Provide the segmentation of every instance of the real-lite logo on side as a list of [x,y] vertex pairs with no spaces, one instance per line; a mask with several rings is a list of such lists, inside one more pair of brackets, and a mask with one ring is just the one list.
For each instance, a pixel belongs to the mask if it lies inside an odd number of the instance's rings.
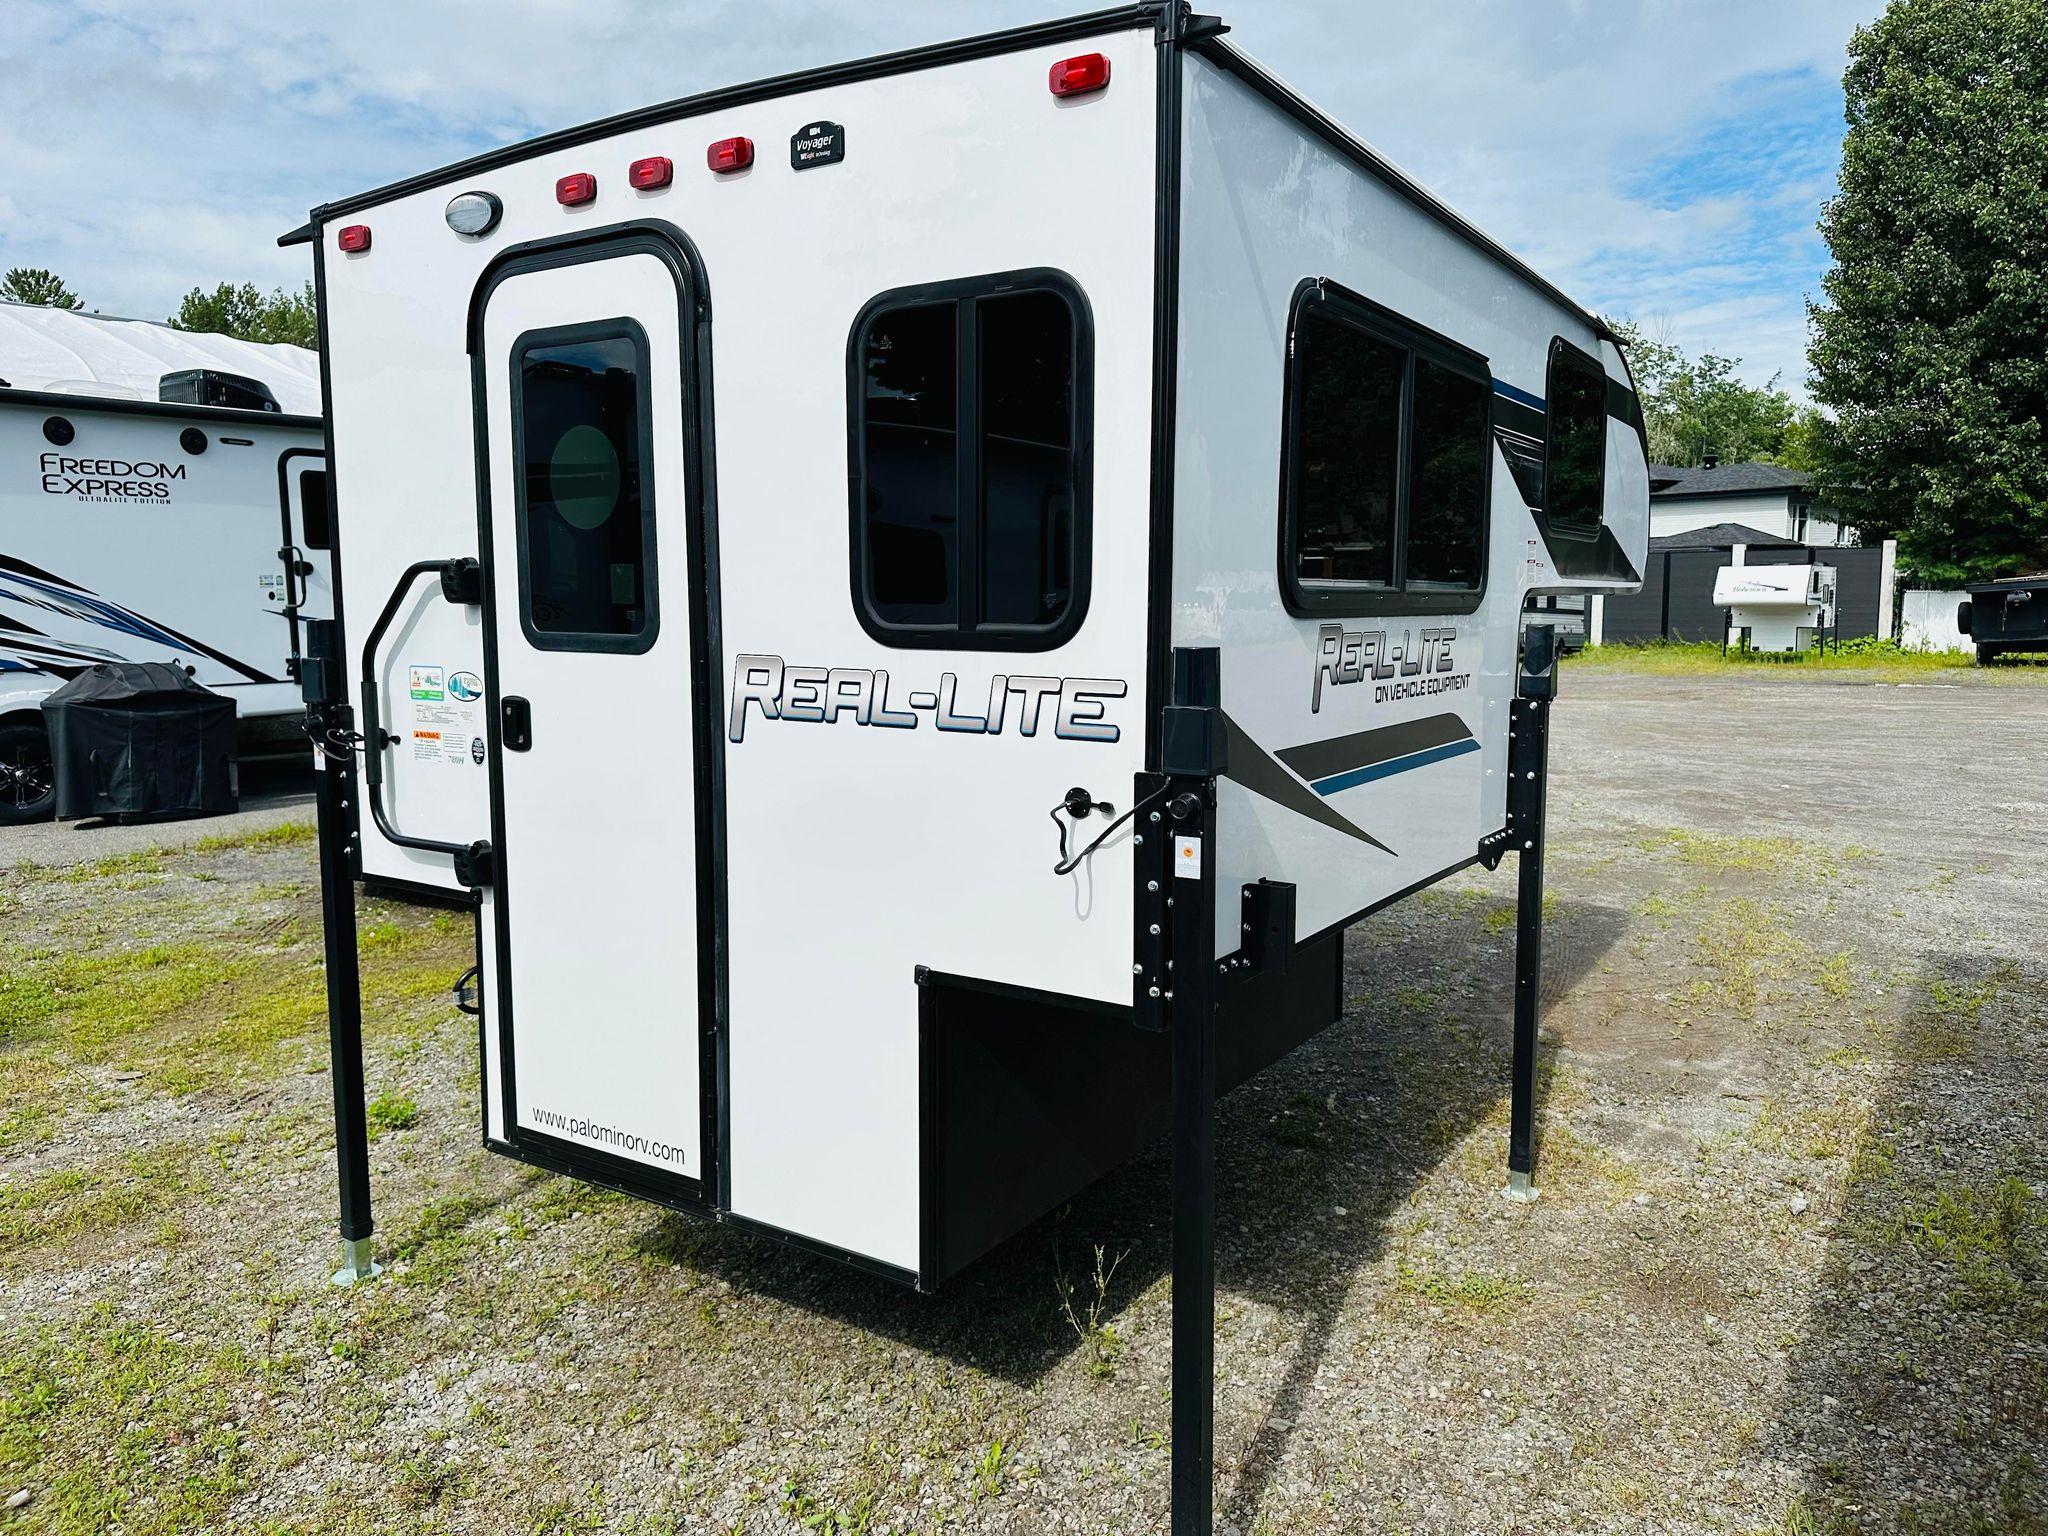
[[1054,736],[1067,740],[1113,743],[1120,739],[1120,726],[1107,719],[1108,701],[1125,698],[1129,686],[1124,680],[995,674],[983,694],[962,699],[957,675],[944,672],[935,690],[910,690],[899,697],[886,670],[788,665],[778,656],[744,653],[735,659],[729,723],[730,741],[743,742],[749,705],[762,719],[832,724],[848,717],[861,726],[914,730],[927,715],[940,732],[997,735],[1014,719],[1016,734],[1034,737],[1049,718]]
[[1392,643],[1390,630],[1346,630],[1341,624],[1327,623],[1319,627],[1317,656],[1312,688],[1312,713],[1319,712],[1325,683],[1344,685],[1361,683],[1369,677],[1376,681],[1375,702],[1381,703],[1458,691],[1470,685],[1470,671],[1456,672],[1451,648],[1458,634],[1454,626],[1421,629],[1419,647],[1413,630],[1402,629],[1398,643]]

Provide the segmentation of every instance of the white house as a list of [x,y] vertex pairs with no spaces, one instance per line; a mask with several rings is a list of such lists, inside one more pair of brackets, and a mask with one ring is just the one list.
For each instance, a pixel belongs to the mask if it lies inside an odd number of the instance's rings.
[[1841,527],[1827,506],[1815,503],[1809,474],[1765,463],[1751,462],[1724,464],[1711,455],[1698,467],[1651,465],[1651,532],[1653,540],[1730,523],[1763,536],[1748,542],[1783,542],[1831,548],[1855,542],[1854,530]]

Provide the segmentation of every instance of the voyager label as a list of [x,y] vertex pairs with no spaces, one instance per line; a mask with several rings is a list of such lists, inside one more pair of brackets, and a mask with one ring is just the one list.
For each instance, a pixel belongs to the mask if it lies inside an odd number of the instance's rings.
[[734,660],[729,740],[743,742],[750,706],[761,720],[834,724],[847,717],[860,726],[915,730],[928,718],[940,732],[996,735],[1013,726],[1016,735],[1035,737],[1046,724],[1059,739],[1111,743],[1120,740],[1120,726],[1108,718],[1108,704],[1129,694],[1126,680],[995,674],[984,691],[975,686],[963,691],[956,673],[943,673],[935,690],[899,690],[886,670],[789,665],[779,656],[743,653]]
[[1414,630],[1402,629],[1397,642],[1389,630],[1349,630],[1334,622],[1320,625],[1312,690],[1312,713],[1319,712],[1325,684],[1346,685],[1375,679],[1375,703],[1460,690],[1470,684],[1470,672],[1458,673],[1451,649],[1458,633],[1454,626],[1421,629],[1418,646]]
[[800,170],[842,161],[845,156],[845,131],[842,125],[827,120],[806,125],[792,136],[790,143],[790,162],[793,169]]

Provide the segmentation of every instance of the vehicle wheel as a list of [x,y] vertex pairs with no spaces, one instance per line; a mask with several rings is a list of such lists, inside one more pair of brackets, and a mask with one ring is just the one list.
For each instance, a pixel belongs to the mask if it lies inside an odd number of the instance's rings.
[[46,731],[40,721],[22,720],[0,723],[0,825],[29,823],[47,820],[53,816],[56,802],[54,765]]
[[1999,648],[1993,645],[1979,644],[1975,647],[1977,662],[1980,666],[1990,664],[2000,653]]

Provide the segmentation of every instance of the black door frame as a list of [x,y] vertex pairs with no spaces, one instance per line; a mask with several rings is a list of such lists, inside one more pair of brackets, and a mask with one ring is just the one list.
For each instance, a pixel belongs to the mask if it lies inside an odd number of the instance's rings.
[[[496,1016],[505,1139],[497,1149],[526,1161],[681,1209],[724,1209],[729,1200],[728,1158],[724,860],[724,770],[721,691],[723,676],[713,472],[709,294],[701,257],[680,228],[647,219],[510,247],[485,269],[471,298],[467,329],[477,469],[478,546],[483,573],[483,644],[494,878]],[[490,298],[499,285],[517,275],[635,255],[651,255],[667,267],[675,283],[682,378],[680,408],[683,443],[683,589],[688,595],[689,664],[692,687],[692,774],[696,832],[700,1169],[695,1177],[676,1174],[518,1126],[510,962],[507,830],[504,815],[498,646],[500,587],[494,550],[483,324]],[[596,302],[589,319],[604,318],[613,308]],[[519,584],[516,573],[505,594],[516,604]]]

